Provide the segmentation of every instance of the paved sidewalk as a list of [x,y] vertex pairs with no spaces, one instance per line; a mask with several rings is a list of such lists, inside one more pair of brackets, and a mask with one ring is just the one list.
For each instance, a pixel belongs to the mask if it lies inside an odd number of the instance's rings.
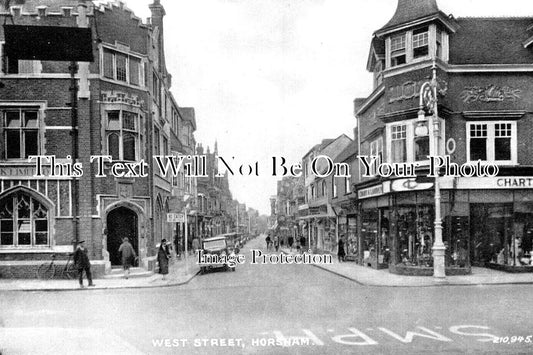
[[78,290],[82,291],[91,290],[111,289],[132,288],[145,288],[174,286],[187,283],[199,273],[199,268],[195,261],[195,257],[191,256],[188,259],[188,267],[187,269],[184,260],[173,261],[169,266],[169,273],[166,280],[162,280],[162,275],[152,273],[148,276],[144,277],[131,277],[128,279],[120,278],[106,279],[106,278],[94,280],[95,287],[87,287],[87,279],[84,277],[85,288],[80,288],[77,279],[71,280],[47,280],[25,279],[0,279],[0,291],[59,291]]
[[[484,268],[476,267],[472,267],[472,274],[461,276],[447,276],[445,280],[441,281],[437,281],[433,277],[421,276],[407,276],[392,274],[387,269],[378,270],[368,267],[358,265],[353,262],[345,262],[339,263],[334,255],[332,264],[314,264],[314,266],[354,281],[362,285],[369,286],[400,287],[419,287],[449,285],[459,286],[474,285],[492,285],[515,284],[533,284],[533,273],[510,273]],[[289,253],[289,249],[283,249],[283,253]]]

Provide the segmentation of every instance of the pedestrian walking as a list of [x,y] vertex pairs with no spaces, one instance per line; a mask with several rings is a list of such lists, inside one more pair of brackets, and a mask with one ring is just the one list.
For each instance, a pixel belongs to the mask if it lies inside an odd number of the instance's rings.
[[163,275],[163,280],[166,280],[166,276],[169,272],[169,256],[167,252],[166,245],[166,239],[162,239],[158,252],[157,257],[158,262],[159,266],[159,273]]
[[341,237],[338,242],[338,251],[337,253],[339,262],[344,262],[345,260],[345,255],[344,242],[343,237]]
[[195,251],[195,253],[199,250],[200,246],[199,239],[195,237],[192,241],[192,247],[194,253]]
[[136,257],[136,253],[133,247],[129,241],[129,237],[124,237],[122,243],[119,248],[119,253],[121,253],[121,258],[124,271],[124,275],[125,279],[129,279],[130,268],[133,264]]
[[79,241],[75,252],[73,257],[75,265],[78,271],[79,277],[79,283],[81,288],[83,288],[83,272],[85,271],[88,282],[88,286],[91,287],[95,286],[92,281],[91,266],[89,258],[87,249],[85,248],[85,244],[83,240]]
[[274,239],[274,247],[277,253],[278,249],[279,251],[280,243],[279,238],[277,235]]
[[267,247],[267,251],[269,251],[270,250],[271,240],[270,236],[268,234],[267,237],[265,239]]
[[290,252],[292,252],[292,250],[294,239],[291,235],[289,238],[288,236],[288,245],[290,249]]

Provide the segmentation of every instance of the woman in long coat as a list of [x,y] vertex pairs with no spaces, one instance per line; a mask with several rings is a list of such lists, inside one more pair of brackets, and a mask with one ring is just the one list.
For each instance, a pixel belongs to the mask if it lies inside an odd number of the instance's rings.
[[163,275],[163,279],[166,279],[166,275],[168,274],[169,270],[169,257],[165,248],[166,243],[166,239],[162,239],[158,252],[157,257],[158,262],[159,266],[159,273]]
[[338,257],[338,261],[341,262],[345,261],[345,256],[344,241],[342,237],[341,237],[338,242],[338,254],[337,252]]

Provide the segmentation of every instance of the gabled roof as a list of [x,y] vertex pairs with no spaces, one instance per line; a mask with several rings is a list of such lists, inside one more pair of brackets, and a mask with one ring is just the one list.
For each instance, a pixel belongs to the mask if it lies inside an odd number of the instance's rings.
[[510,17],[488,18],[457,18],[456,21],[459,26],[457,32],[450,36],[450,64],[529,64],[533,63],[533,50],[525,45],[532,36],[531,25],[533,25],[533,17]]

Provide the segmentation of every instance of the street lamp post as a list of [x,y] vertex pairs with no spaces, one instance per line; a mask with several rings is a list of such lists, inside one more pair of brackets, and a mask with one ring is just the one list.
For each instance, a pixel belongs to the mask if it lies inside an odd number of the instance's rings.
[[[433,132],[433,148],[430,154],[434,155],[438,155],[439,147],[439,141],[440,127],[438,113],[437,86],[436,65],[434,61],[432,69],[432,77],[431,81],[425,82],[420,89],[420,108],[418,115],[420,119],[425,119],[425,113],[424,109],[428,110],[430,114],[428,118],[428,125]],[[442,235],[441,199],[438,167],[433,172],[435,193],[434,197],[435,203],[434,237],[433,252],[434,278],[441,280],[445,278],[445,246],[443,242]]]

